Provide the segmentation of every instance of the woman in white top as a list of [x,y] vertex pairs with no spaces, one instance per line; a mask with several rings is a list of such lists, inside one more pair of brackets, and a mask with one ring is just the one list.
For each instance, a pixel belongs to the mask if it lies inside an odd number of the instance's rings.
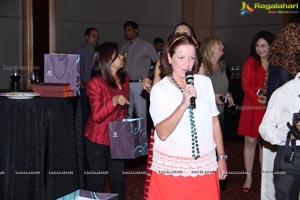
[[[218,118],[219,113],[216,106],[214,92],[210,79],[203,75],[194,75],[194,85],[186,84],[185,75],[187,71],[192,71],[193,75],[197,73],[198,60],[197,55],[198,44],[194,39],[186,35],[176,35],[169,39],[168,45],[162,58],[162,74],[164,78],[153,87],[150,96],[150,112],[156,130],[153,151],[153,159],[151,169],[153,170],[150,182],[149,195],[149,199],[161,200],[170,199],[219,199],[220,197],[218,178],[225,179],[227,170],[226,159],[227,157],[224,151],[222,135]],[[195,110],[189,106],[191,97],[195,97],[196,106]]]

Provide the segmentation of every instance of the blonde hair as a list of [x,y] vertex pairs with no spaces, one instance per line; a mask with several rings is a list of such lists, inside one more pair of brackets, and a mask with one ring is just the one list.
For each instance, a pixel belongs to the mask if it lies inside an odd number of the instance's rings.
[[[215,44],[217,43],[221,43],[221,39],[218,37],[214,36],[210,36],[210,37],[205,38],[202,42],[200,46],[200,54],[202,58],[202,63],[206,71],[207,70],[212,76],[213,72],[213,67],[211,61],[211,60],[213,57],[215,49]],[[222,73],[223,72],[225,67],[224,62],[222,62],[219,58],[218,63]]]

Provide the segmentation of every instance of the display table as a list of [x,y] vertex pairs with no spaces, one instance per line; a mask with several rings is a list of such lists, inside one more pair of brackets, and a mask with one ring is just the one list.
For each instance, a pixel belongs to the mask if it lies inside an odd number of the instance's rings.
[[80,107],[79,98],[75,97],[71,98],[46,98],[40,97],[32,99],[20,100],[8,99],[5,97],[0,97],[0,199],[11,200],[20,199],[25,200],[32,200],[55,199],[72,192],[77,189],[82,188],[84,183],[83,168],[83,149],[81,113]]

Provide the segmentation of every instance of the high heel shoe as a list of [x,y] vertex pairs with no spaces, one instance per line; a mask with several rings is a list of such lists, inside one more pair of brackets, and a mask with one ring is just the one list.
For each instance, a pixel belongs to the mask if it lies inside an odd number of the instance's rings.
[[251,188],[243,187],[242,191],[245,193],[246,193],[250,192]]
[[252,176],[249,180],[249,177],[247,180],[247,177],[243,185],[242,191],[245,193],[247,193],[251,191],[252,180]]

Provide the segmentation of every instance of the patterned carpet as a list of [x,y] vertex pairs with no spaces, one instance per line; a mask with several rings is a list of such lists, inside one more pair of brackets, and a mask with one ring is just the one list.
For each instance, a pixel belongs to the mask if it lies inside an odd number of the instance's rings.
[[[241,200],[239,199],[248,200],[260,200],[260,168],[257,155],[258,155],[258,150],[256,153],[256,159],[254,164],[253,181],[252,187],[250,192],[246,193],[242,192],[242,185],[245,178],[245,175],[239,173],[244,171],[243,156],[243,141],[238,140],[236,141],[225,141],[224,143],[226,151],[229,157],[227,162],[229,174],[225,183],[225,189],[221,193],[221,200]],[[127,172],[125,180],[126,184],[126,200],[143,200],[143,192],[145,180],[146,161],[146,157],[142,157],[134,160],[128,160],[126,166],[126,172]]]

